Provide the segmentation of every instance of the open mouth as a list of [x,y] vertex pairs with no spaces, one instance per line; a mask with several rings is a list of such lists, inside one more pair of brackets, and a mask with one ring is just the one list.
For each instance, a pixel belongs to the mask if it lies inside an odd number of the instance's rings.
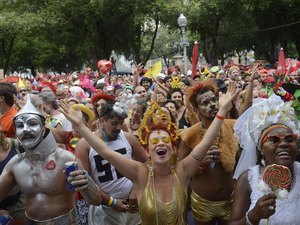
[[281,151],[276,154],[276,156],[280,157],[278,158],[283,158],[290,157],[290,155],[291,155],[289,151]]
[[167,150],[165,149],[158,149],[156,152],[156,154],[160,156],[164,156],[167,152]]

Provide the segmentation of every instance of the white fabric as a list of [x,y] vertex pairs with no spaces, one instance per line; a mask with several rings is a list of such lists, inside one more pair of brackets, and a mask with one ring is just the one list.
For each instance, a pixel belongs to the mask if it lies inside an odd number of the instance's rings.
[[72,123],[66,119],[66,117],[61,113],[53,116],[52,117],[57,119],[58,120],[62,123],[62,128],[66,131],[72,131]]
[[[91,168],[91,176],[95,182],[99,185],[102,191],[115,198],[128,199],[130,193],[133,185],[131,181],[125,177],[124,177],[119,174],[119,179],[115,167],[106,160],[102,159],[94,149],[90,147],[89,156],[89,160]],[[131,146],[128,142],[122,130],[116,140],[107,143],[107,144],[111,150],[120,152],[129,159],[132,159],[132,150]],[[107,179],[107,181],[103,182],[104,179]]]
[[256,146],[252,140],[249,133],[248,124],[249,119],[252,114],[254,107],[255,107],[260,104],[263,104],[266,99],[262,98],[257,98],[253,100],[253,105],[242,114],[236,121],[233,128],[234,129],[234,133],[237,139],[242,150],[238,163],[234,172],[233,178],[236,179],[245,171],[250,167],[255,165],[257,160],[256,151]]
[[118,212],[112,208],[110,208],[103,206],[95,206],[91,205],[89,209],[88,220],[88,224],[91,225],[101,225],[99,224],[108,225],[136,225],[141,224],[141,220],[140,217],[139,212],[135,213],[123,212]]
[[[300,163],[296,162],[294,164],[294,174],[292,186],[287,199],[282,201],[277,199],[276,202],[276,210],[275,214],[270,217],[269,225],[296,225],[300,224],[300,216],[298,211],[300,206],[300,197],[299,193],[300,187]],[[259,166],[257,165],[250,168],[248,174],[248,180],[252,191],[250,196],[251,202],[249,209],[249,211],[254,207],[258,199],[264,195],[264,193],[258,190],[258,184],[261,180],[261,176],[259,172]],[[265,225],[267,222],[266,218],[260,221],[259,225]]]

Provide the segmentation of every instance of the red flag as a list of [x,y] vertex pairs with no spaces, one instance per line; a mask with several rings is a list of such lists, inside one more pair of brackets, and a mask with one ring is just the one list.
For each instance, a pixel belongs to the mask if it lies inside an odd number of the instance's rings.
[[284,53],[283,48],[281,48],[279,53],[278,62],[277,68],[276,70],[276,74],[280,76],[284,76],[286,73],[286,66]]
[[198,61],[198,44],[196,40],[194,43],[192,55],[192,78],[194,78],[196,74],[196,70]]

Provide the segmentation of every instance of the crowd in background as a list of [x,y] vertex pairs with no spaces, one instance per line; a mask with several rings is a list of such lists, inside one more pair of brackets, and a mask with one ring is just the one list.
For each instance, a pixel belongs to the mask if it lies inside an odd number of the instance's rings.
[[[266,68],[263,64],[255,63],[250,66],[230,65],[223,67],[216,66],[210,67],[204,66],[198,68],[193,76],[189,70],[185,76],[178,67],[167,68],[159,73],[143,76],[147,72],[140,63],[133,69],[132,74],[124,75],[96,72],[87,67],[84,73],[76,72],[69,74],[52,76],[42,73],[31,79],[21,78],[13,83],[0,82],[0,106],[1,142],[0,163],[1,173],[7,163],[17,152],[6,151],[5,143],[15,144],[15,129],[12,118],[26,103],[28,97],[32,103],[46,118],[46,126],[52,131],[58,146],[76,155],[85,169],[99,186],[102,192],[102,206],[90,206],[79,193],[76,197],[78,224],[121,224],[118,219],[123,220],[123,224],[142,224],[138,209],[135,183],[124,177],[99,152],[84,135],[68,119],[59,106],[59,101],[64,102],[68,107],[82,111],[82,122],[112,149],[134,160],[144,163],[151,160],[141,129],[155,124],[155,117],[167,125],[172,124],[178,129],[178,139],[176,143],[176,160],[181,161],[190,155],[199,162],[199,168],[189,182],[188,200],[185,206],[188,212],[187,222],[182,224],[220,225],[225,224],[265,224],[267,218],[275,218],[271,224],[280,224],[281,219],[276,210],[285,210],[278,202],[274,193],[263,195],[254,191],[260,171],[251,168],[251,178],[242,173],[255,164],[263,157],[268,165],[275,163],[284,165],[291,168],[297,156],[296,138],[287,141],[287,135],[298,129],[289,123],[289,130],[284,127],[269,131],[280,137],[280,142],[293,146],[283,146],[287,154],[276,159],[276,152],[270,151],[271,147],[265,145],[267,139],[255,144],[261,152],[268,151],[251,162],[245,163],[243,170],[238,165],[240,159],[245,160],[244,139],[239,136],[236,123],[249,123],[243,117],[257,102],[270,101],[275,95],[281,99],[269,104],[282,104],[282,108],[286,108],[286,102],[293,102],[296,114],[299,105],[297,92],[300,88],[300,66],[281,74],[276,68]],[[21,190],[16,190],[11,199],[0,203],[0,209],[8,211],[17,224],[24,224],[26,202]],[[202,140],[215,118],[224,121],[221,128],[208,151],[199,159],[191,153]],[[219,116],[219,92],[225,94],[232,85],[239,91],[232,104],[232,108],[224,115]],[[300,198],[293,191],[298,184],[295,180],[291,192],[295,199],[287,205],[297,206]],[[298,165],[291,170],[297,180]],[[145,119],[150,113],[154,115],[152,121]],[[257,125],[261,135],[266,130]],[[290,224],[300,223],[297,217]],[[144,214],[141,213],[143,224],[147,224],[144,220]],[[109,221],[107,217],[114,218],[116,222]],[[250,179],[250,187],[245,183]],[[241,182],[236,182],[241,175]],[[252,198],[251,190],[256,195]],[[273,123],[282,124],[279,120]],[[241,194],[233,193],[239,190]],[[165,175],[166,183],[169,178]],[[157,221],[161,221],[158,214]],[[255,154],[260,151],[253,150]]]

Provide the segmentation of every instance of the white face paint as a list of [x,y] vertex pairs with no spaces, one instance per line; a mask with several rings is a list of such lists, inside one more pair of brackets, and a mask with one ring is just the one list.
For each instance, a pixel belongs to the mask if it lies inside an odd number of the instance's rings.
[[33,114],[22,114],[16,118],[14,122],[16,130],[16,136],[22,146],[25,150],[30,149],[28,150],[32,150],[39,144],[40,144],[43,139],[44,129],[42,119],[40,116]]

